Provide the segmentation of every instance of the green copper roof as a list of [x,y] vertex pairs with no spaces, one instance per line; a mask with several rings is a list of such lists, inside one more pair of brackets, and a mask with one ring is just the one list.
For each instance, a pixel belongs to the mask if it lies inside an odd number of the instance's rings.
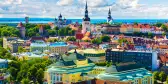
[[78,53],[73,53],[71,54],[64,54],[62,57],[64,61],[68,61],[79,60],[85,60],[87,58],[82,55]]
[[149,71],[143,68],[138,68],[140,69],[126,70],[128,71],[114,72],[101,74],[97,76],[98,79],[107,80],[118,80],[122,81],[133,80],[138,78],[142,78],[148,76],[152,76],[151,72],[150,74]]
[[[77,73],[79,72],[86,73],[92,70],[95,66],[95,64],[90,60],[80,54],[79,55],[76,51],[76,53],[68,54],[63,55],[60,59],[61,60],[59,60],[55,63],[49,66],[47,71],[51,73],[53,72],[56,73],[64,73],[68,74],[73,73]],[[82,66],[77,66],[76,63],[76,61],[81,61],[83,60],[88,60],[88,65],[84,66],[80,65]]]

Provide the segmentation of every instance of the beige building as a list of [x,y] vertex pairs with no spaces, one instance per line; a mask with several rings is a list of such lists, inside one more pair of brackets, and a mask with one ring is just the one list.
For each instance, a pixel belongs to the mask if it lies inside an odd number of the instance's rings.
[[23,46],[24,44],[24,40],[20,40],[16,37],[4,37],[3,40],[3,48],[7,49],[8,47],[11,51],[11,52],[15,53],[18,52],[18,48],[19,46]]

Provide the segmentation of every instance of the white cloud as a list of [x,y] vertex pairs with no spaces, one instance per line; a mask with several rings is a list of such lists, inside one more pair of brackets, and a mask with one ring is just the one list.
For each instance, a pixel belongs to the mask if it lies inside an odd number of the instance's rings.
[[[88,6],[93,7],[101,7],[108,6],[113,4],[112,0],[87,0],[88,4]],[[78,3],[81,5],[85,5],[86,4],[86,0],[78,0]]]
[[[26,16],[35,17],[57,17],[61,12],[63,16],[63,17],[70,18],[77,17],[82,18],[84,15],[84,11],[86,0],[0,0],[0,17],[22,17]],[[151,5],[145,4],[141,4],[140,5],[139,0],[117,0],[116,2],[112,2],[112,0],[87,0],[88,2],[89,15],[91,19],[95,17],[106,18],[107,16],[108,11],[109,7],[110,7],[112,11],[112,15],[114,19],[117,18],[168,18],[168,6],[166,5],[161,5],[155,4]]]
[[59,0],[57,3],[57,5],[62,6],[72,5],[74,0]]

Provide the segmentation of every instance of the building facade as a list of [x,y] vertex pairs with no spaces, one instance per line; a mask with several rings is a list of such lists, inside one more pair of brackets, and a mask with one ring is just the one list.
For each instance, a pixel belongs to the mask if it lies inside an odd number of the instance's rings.
[[8,49],[9,48],[12,53],[14,53],[18,52],[18,47],[20,46],[24,46],[25,42],[24,40],[20,40],[16,37],[6,37],[8,38],[4,37],[3,40],[3,48]]
[[105,34],[119,34],[120,32],[120,26],[110,25],[104,25],[106,26],[102,26],[102,33]]
[[159,67],[157,59],[158,58],[157,51],[132,51],[120,50],[116,49],[118,50],[111,49],[113,50],[109,49],[107,50],[106,51],[106,61],[112,62],[111,61],[115,63],[128,62],[136,62],[137,64],[141,64],[146,68],[150,70],[155,70]]
[[[76,51],[78,52],[92,61],[96,63],[101,62],[105,62],[105,50],[101,49],[82,49],[84,50],[80,49],[82,50],[78,49]],[[70,50],[72,51],[68,51],[68,53],[72,53],[76,50]]]
[[153,79],[152,73],[151,73],[147,70],[143,68],[134,69],[123,71],[117,71],[119,70],[115,67],[117,66],[111,66],[107,68],[105,73],[99,74],[97,77],[97,79],[105,80],[110,81],[118,81],[122,83],[122,82],[125,83],[123,82],[130,84],[154,84]]
[[36,41],[32,43],[31,42],[30,49],[31,52],[36,51],[44,52],[44,51],[48,50],[52,53],[58,53],[62,54],[68,51],[69,48],[67,44],[63,42],[49,43],[45,43],[44,41],[41,40],[37,41]]
[[[83,81],[88,82],[83,84],[92,84],[92,82],[90,80],[98,79],[96,80],[104,80],[104,83],[107,84],[146,84],[154,84],[153,81],[152,74],[147,70],[143,68],[131,69],[124,67],[122,67],[126,70],[124,70],[120,67],[112,65],[113,66],[108,67],[104,66],[106,67],[95,66],[95,64],[84,56],[83,56],[75,51],[74,53],[70,54],[68,54],[68,53],[64,55],[55,63],[49,66],[47,70],[45,72],[44,80],[44,84],[82,84]],[[101,84],[103,83],[98,82],[94,84]]]
[[45,73],[45,84],[52,84],[63,83],[68,84],[77,82],[86,80],[90,80],[88,78],[83,75],[85,75],[89,72],[94,68],[95,64],[93,63],[89,60],[80,54],[79,54],[75,52],[72,54],[66,54],[61,57],[60,60],[50,66],[49,67]]

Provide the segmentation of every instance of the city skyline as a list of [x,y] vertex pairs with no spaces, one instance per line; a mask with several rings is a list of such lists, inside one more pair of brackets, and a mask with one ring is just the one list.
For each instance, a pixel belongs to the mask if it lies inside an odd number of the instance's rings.
[[[76,18],[80,19],[84,17],[84,8],[86,0],[1,0],[0,3],[0,17],[3,18],[7,18],[16,17],[18,18],[27,16],[32,17],[49,17],[53,18],[58,16],[61,12],[65,18]],[[140,19],[138,18],[147,19],[167,19],[168,17],[168,12],[167,10],[168,6],[165,5],[167,4],[166,0],[147,0],[149,1],[141,0],[88,0],[88,7],[89,15],[91,19],[106,19],[107,17],[109,8],[111,8],[112,16],[113,18],[120,19]]]

